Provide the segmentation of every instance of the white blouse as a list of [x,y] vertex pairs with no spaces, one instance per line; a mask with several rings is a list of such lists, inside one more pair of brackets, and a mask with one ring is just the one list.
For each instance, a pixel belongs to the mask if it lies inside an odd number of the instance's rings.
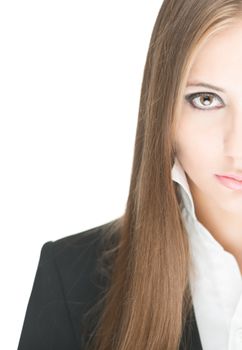
[[195,315],[203,349],[204,350],[242,350],[242,278],[237,261],[233,255],[225,250],[222,246],[199,221],[196,216],[193,199],[184,169],[176,157],[172,172],[172,180],[178,183],[182,199],[182,203],[181,210],[188,236],[194,270],[190,269],[190,283]]

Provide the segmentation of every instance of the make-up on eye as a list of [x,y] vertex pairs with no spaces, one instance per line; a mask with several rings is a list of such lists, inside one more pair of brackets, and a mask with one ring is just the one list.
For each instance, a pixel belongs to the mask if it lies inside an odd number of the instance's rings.
[[[206,92],[197,92],[199,93],[194,93],[185,95],[185,100],[194,108],[204,111],[216,109],[219,109],[224,106],[224,104],[222,100],[217,94]],[[221,104],[215,103],[213,102],[216,101],[220,101]]]

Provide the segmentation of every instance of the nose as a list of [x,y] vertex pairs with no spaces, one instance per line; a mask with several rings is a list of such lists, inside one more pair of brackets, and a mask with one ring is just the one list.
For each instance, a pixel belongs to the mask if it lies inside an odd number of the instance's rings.
[[239,162],[240,162],[242,169],[242,113],[240,113],[240,115],[230,119],[230,123],[225,133],[224,140],[224,152],[227,157],[229,157],[233,158]]

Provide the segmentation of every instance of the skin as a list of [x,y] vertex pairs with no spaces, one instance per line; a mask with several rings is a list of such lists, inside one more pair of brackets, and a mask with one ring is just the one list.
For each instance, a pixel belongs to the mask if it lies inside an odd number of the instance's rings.
[[[186,174],[194,202],[196,215],[198,219],[209,231],[225,250],[234,255],[242,276],[242,190],[232,190],[219,183],[214,174],[224,174],[231,172],[242,174],[242,20],[209,38],[197,54],[188,76],[187,85],[191,82],[206,82],[222,88],[226,92],[220,92],[210,88],[202,87],[186,87],[183,104],[176,135],[176,154]],[[193,100],[194,105],[205,110],[196,109],[184,99],[186,94],[206,91],[214,95],[209,97],[198,97]]]

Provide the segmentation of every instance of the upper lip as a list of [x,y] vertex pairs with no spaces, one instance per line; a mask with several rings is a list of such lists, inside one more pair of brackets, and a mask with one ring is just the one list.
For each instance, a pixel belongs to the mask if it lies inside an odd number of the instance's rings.
[[217,176],[220,176],[232,178],[239,181],[242,181],[242,175],[240,175],[232,173],[227,173],[229,174],[222,174]]

